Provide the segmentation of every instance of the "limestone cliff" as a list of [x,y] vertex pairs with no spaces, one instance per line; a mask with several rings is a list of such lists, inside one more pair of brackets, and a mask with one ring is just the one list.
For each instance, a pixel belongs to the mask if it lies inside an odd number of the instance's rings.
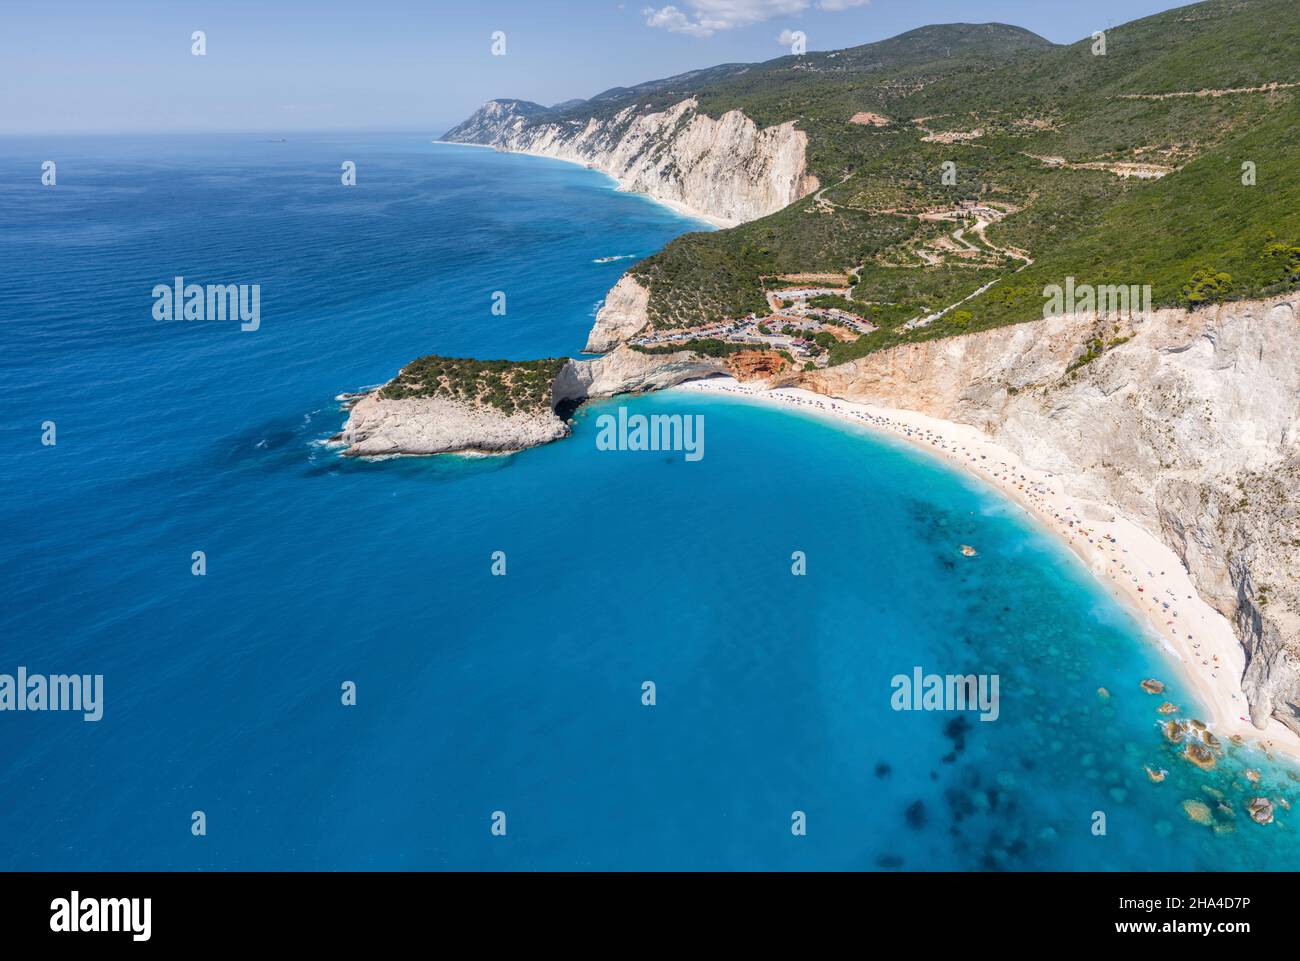
[[392,396],[382,387],[360,395],[348,395],[349,417],[335,441],[344,446],[344,455],[364,457],[453,453],[509,453],[544,444],[569,436],[570,428],[555,410],[590,399],[667,388],[685,381],[723,372],[722,362],[687,351],[653,355],[622,347],[610,353],[590,361],[567,360],[559,370],[550,386],[549,405],[508,413],[490,404],[446,396]]
[[819,183],[806,170],[807,135],[790,122],[762,129],[737,109],[714,119],[699,112],[696,100],[688,99],[657,113],[632,105],[612,115],[573,119],[552,119],[549,111],[534,104],[508,100],[491,100],[466,121],[443,136],[444,141],[488,145],[505,151],[531,153],[586,164],[618,179],[623,190],[641,192],[727,227],[773,213],[814,191]]
[[570,428],[551,410],[520,412],[509,415],[485,405],[477,405],[442,397],[385,398],[378,390],[364,396],[353,405],[343,431],[338,438],[346,447],[347,456],[425,455],[456,452],[501,453],[511,452],[546,443],[568,435]]
[[633,337],[649,323],[648,307],[650,291],[631,274],[625,274],[608,293],[598,313],[584,349],[588,353],[602,353],[613,349]]
[[[1255,724],[1261,728],[1270,714],[1300,732],[1300,327],[1297,315],[1300,299],[1293,295],[1268,301],[1232,303],[1192,313],[1169,309],[1117,330],[1112,322],[1065,317],[895,348],[844,365],[801,375],[799,385],[838,397],[916,411],[983,429],[993,440],[1017,452],[1028,465],[1058,475],[1071,495],[1107,504],[1165,542],[1182,558],[1202,596],[1232,621],[1248,656],[1244,685]],[[1102,355],[1072,370],[1098,339],[1109,346]]]
[[571,361],[559,372],[554,389],[557,404],[562,401],[575,401],[613,396],[622,393],[640,392],[668,388],[689,380],[724,373],[726,369],[721,361],[689,351],[680,351],[664,354],[649,354],[623,346],[604,356],[590,361]]

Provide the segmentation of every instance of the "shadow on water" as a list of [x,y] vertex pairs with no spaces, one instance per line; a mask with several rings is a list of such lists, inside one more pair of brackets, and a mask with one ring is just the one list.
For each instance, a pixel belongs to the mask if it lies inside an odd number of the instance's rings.
[[563,421],[567,422],[574,418],[578,411],[585,401],[580,399],[565,398],[554,406],[554,412]]

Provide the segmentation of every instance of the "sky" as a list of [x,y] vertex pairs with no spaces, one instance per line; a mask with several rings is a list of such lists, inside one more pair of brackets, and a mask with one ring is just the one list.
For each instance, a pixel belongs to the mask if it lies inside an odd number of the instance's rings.
[[[720,63],[762,61],[791,52],[778,38],[795,29],[807,35],[807,50],[830,50],[884,39],[929,23],[997,21],[1025,27],[1057,43],[1073,42],[1100,30],[1180,5],[1170,0],[672,0],[351,0],[218,0],[63,0],[59,4],[9,3],[0,14],[0,135],[30,133],[196,131],[417,130],[441,133],[491,98],[510,97],[548,104]],[[195,30],[204,32],[205,53],[193,54]],[[504,34],[504,55],[493,55],[493,34]]]

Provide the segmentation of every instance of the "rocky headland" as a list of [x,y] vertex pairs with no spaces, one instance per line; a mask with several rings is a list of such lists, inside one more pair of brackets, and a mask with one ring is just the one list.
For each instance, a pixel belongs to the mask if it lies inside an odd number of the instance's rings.
[[[374,390],[345,398],[348,417],[342,431],[334,438],[346,456],[367,457],[461,453],[511,453],[566,438],[572,432],[564,416],[589,399],[661,389],[727,371],[723,362],[688,351],[652,355],[621,346],[608,355],[589,360],[562,359],[532,362],[486,362],[430,356],[411,363],[390,382]],[[475,373],[473,380],[467,372],[490,365],[492,374]],[[456,391],[454,382],[470,385]]]
[[819,183],[806,167],[807,134],[790,122],[762,129],[739,110],[729,111],[714,119],[701,112],[696,99],[688,98],[664,110],[647,111],[631,105],[611,115],[555,120],[539,106],[516,100],[490,100],[471,117],[442,136],[444,142],[473,144],[581,163],[618,179],[621,189],[640,193],[725,227],[774,213],[818,189]]

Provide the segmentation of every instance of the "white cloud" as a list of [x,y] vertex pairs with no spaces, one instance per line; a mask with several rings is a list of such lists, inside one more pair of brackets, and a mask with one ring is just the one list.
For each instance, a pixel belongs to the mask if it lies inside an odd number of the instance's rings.
[[[748,26],[779,16],[787,16],[802,13],[812,5],[812,0],[681,0],[688,7],[686,11],[672,4],[659,8],[647,7],[642,10],[647,25],[699,37],[707,37],[719,31]],[[835,12],[868,5],[871,0],[817,0],[816,7],[824,11]]]
[[[650,7],[643,10],[647,25],[700,37],[707,37],[718,31],[748,26],[777,16],[798,14],[810,7],[810,0],[683,0],[690,8],[689,13],[671,5],[657,9]],[[822,4],[857,4],[860,0],[821,0]]]
[[714,32],[714,27],[700,20],[693,21],[684,13],[674,6],[669,5],[657,10],[653,8],[646,8],[642,11],[648,26],[665,28],[670,31],[704,37],[710,36]]
[[777,38],[777,43],[783,46],[789,46],[795,42],[797,32],[789,29],[783,29]]

